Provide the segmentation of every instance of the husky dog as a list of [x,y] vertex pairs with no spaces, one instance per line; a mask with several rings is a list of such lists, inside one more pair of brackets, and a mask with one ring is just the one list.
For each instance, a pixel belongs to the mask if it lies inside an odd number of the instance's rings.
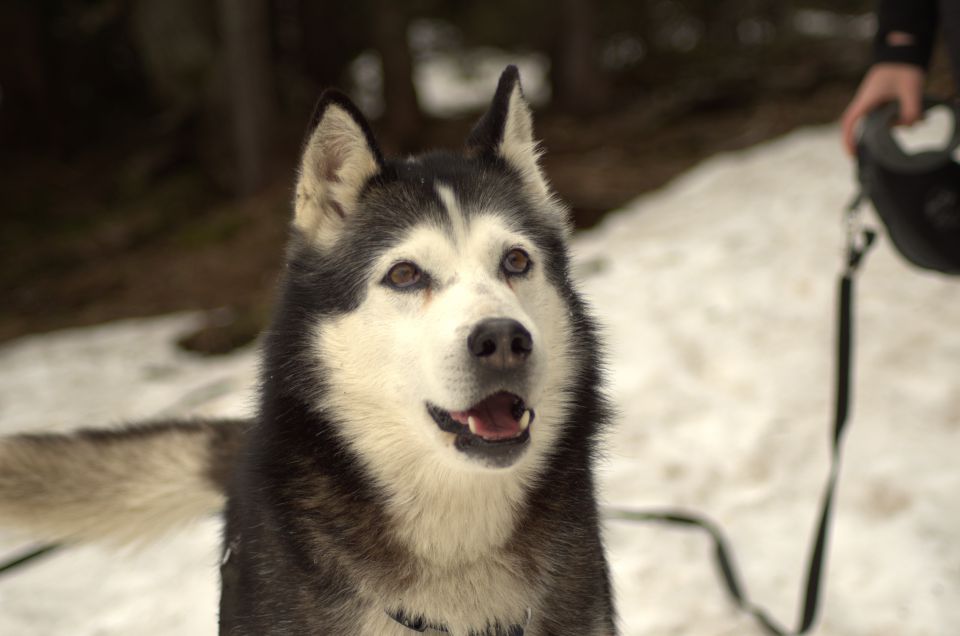
[[461,636],[605,636],[616,633],[608,570],[600,537],[593,468],[597,439],[609,414],[602,395],[595,326],[570,280],[567,212],[545,181],[516,67],[505,69],[490,108],[471,132],[463,154],[433,153],[401,160],[384,159],[361,112],[337,91],[322,96],[303,150],[288,255],[276,313],[264,339],[258,416],[251,422],[172,422],[106,432],[12,437],[0,443],[0,523],[18,523],[49,539],[127,538],[221,508],[226,498],[220,632],[229,635],[403,635],[429,631]]

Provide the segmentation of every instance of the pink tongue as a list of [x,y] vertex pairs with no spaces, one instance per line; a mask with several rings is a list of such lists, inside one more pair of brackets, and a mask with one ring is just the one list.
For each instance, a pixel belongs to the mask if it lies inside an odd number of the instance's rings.
[[519,423],[514,417],[512,412],[516,397],[507,393],[498,393],[485,399],[467,411],[451,412],[452,418],[463,425],[468,425],[468,417],[474,418],[474,427],[477,435],[488,440],[499,440],[515,437],[521,434]]

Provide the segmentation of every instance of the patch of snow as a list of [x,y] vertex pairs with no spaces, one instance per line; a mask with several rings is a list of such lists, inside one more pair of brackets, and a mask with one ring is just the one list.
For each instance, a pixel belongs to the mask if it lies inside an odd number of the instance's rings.
[[[894,126],[891,133],[895,141],[909,154],[916,154],[927,151],[941,151],[946,148],[956,134],[955,127],[959,125],[953,113],[947,106],[940,105],[932,108],[925,113],[924,119],[910,126]],[[960,162],[960,145],[954,150],[953,157]]]
[[[551,95],[548,73],[549,61],[546,56],[535,52],[524,53],[512,52],[490,47],[477,47],[452,51],[426,53],[415,57],[413,76],[419,104],[424,113],[436,117],[450,117],[483,111],[490,103],[492,89],[506,66],[512,64],[517,66],[523,79],[524,95],[533,106],[541,106],[549,102]],[[350,64],[349,71],[353,88],[351,96],[368,116],[377,117],[383,113],[383,74],[380,56],[376,51],[365,51]]]
[[831,38],[853,38],[861,40],[865,40],[873,37],[877,28],[877,20],[874,12],[860,15],[846,15],[827,10],[807,8],[794,11],[792,20],[794,29],[799,33],[808,37]]
[[551,94],[548,76],[549,62],[547,57],[539,53],[516,53],[488,47],[481,47],[464,51],[457,55],[433,55],[421,60],[415,65],[414,78],[420,103],[424,111],[434,116],[443,117],[482,111],[490,103],[492,86],[496,86],[498,78],[508,64],[516,64],[522,78],[524,95],[533,106],[540,106],[549,102]]

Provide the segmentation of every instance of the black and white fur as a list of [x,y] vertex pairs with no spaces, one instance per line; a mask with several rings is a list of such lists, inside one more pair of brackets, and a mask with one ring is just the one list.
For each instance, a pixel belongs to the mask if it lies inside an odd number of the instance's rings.
[[[596,442],[609,413],[600,392],[598,346],[594,326],[569,277],[567,210],[554,197],[539,166],[530,113],[513,66],[502,74],[492,105],[471,134],[464,154],[432,153],[401,160],[384,159],[361,113],[340,93],[326,92],[318,106],[301,164],[287,262],[276,313],[264,340],[259,414],[253,423],[160,424],[111,434],[81,433],[66,437],[22,437],[0,442],[0,513],[53,538],[90,538],[104,531],[110,520],[82,524],[82,509],[129,518],[128,529],[135,526],[130,499],[95,506],[98,495],[111,492],[94,475],[105,469],[94,458],[98,446],[107,446],[111,476],[129,472],[137,484],[146,485],[142,461],[125,460],[176,438],[185,447],[174,484],[209,493],[178,512],[185,516],[218,506],[225,486],[227,498],[222,576],[221,633],[235,635],[288,634],[413,635],[393,617],[415,616],[456,636],[493,636],[523,625],[525,636],[605,636],[616,633],[609,578],[600,535],[593,469]],[[84,454],[66,491],[56,463],[76,445]],[[72,500],[71,514],[58,516],[57,501]],[[155,497],[157,505],[172,505],[172,497]],[[29,473],[33,490],[21,488]]]

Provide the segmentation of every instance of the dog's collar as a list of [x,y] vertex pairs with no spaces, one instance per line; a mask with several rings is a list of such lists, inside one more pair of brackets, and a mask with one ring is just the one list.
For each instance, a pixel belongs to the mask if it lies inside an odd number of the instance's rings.
[[[449,633],[445,626],[430,623],[423,615],[406,614],[402,609],[395,612],[386,612],[392,620],[413,631],[424,633]],[[525,627],[529,622],[532,612],[528,607],[523,625],[512,625],[504,628],[498,625],[483,632],[471,632],[471,636],[524,636]]]

